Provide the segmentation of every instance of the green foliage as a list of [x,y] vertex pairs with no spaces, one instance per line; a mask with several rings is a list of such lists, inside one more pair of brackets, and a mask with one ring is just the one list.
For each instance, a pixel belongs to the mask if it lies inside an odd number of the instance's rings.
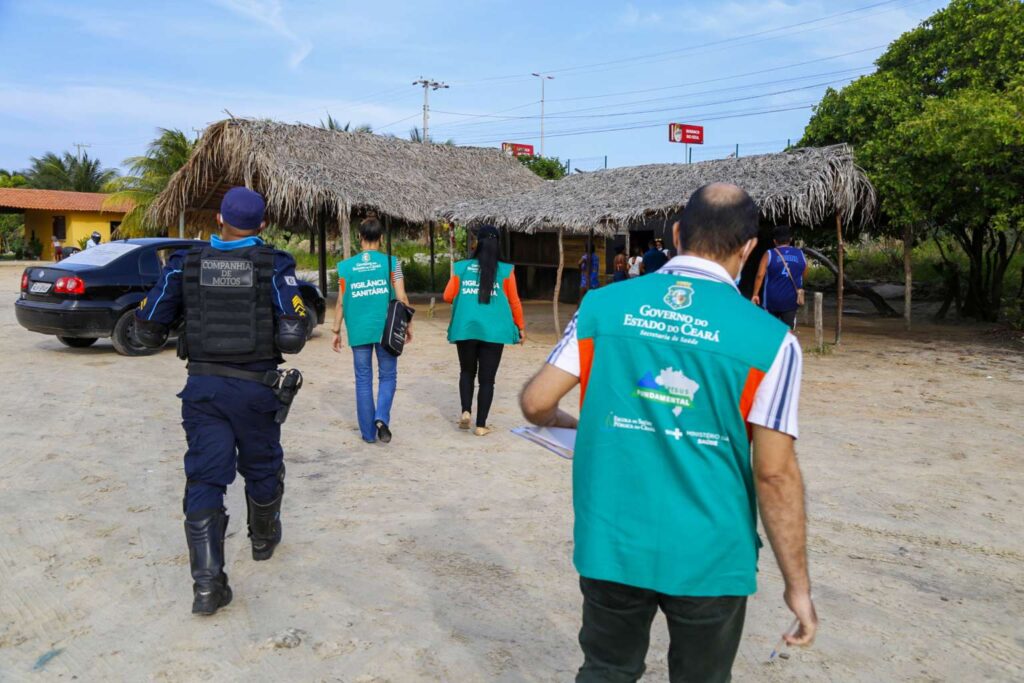
[[1024,211],[1020,201],[1024,188],[1024,56],[1024,4],[1016,0],[953,0],[947,7],[895,41],[878,61],[878,71],[838,91],[829,90],[817,107],[800,144],[815,145],[848,142],[855,146],[858,163],[865,169],[880,194],[882,214],[878,232],[892,234],[911,228],[919,237],[930,231],[951,237],[966,258],[968,275],[964,314],[992,321],[999,315],[1005,275],[1023,241]]
[[124,163],[129,169],[129,175],[115,179],[109,188],[114,193],[105,203],[112,206],[130,203],[134,206],[122,219],[119,234],[125,237],[134,237],[159,234],[165,226],[155,224],[148,220],[146,213],[156,198],[167,186],[171,178],[188,160],[197,143],[196,139],[189,137],[181,130],[159,128],[157,137],[149,145],[145,155],[127,158]]
[[12,173],[4,169],[0,169],[0,188],[11,188],[24,187],[28,185],[28,180],[24,175],[17,173]]
[[368,124],[362,124],[351,129],[351,122],[347,122],[342,126],[339,120],[332,117],[328,111],[326,120],[321,120],[320,124],[321,128],[334,131],[372,133],[372,126]]
[[542,178],[552,180],[558,180],[566,175],[566,169],[560,160],[556,157],[546,157],[531,155],[523,155],[518,157],[518,161]]
[[419,263],[412,259],[402,259],[402,270],[407,292],[421,292],[442,291],[447,282],[450,270],[450,262],[445,254],[445,258],[437,258],[435,265],[435,289],[431,289],[430,268],[429,262]]
[[32,158],[30,167],[24,174],[29,187],[40,189],[65,190],[83,192],[101,192],[107,184],[117,178],[118,174],[115,169],[104,169],[99,159],[92,159],[85,153],[80,158],[68,152],[58,155],[52,152],[48,152],[42,156]]

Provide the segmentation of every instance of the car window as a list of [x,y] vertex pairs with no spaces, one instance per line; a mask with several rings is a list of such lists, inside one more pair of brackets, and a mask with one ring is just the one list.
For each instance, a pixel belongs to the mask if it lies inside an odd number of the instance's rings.
[[165,267],[170,256],[175,252],[180,250],[180,247],[166,247],[155,250],[155,253],[159,267],[161,270]]
[[138,249],[140,245],[121,242],[102,243],[91,249],[81,251],[66,258],[61,261],[61,268],[68,265],[89,266],[105,266],[124,255]]

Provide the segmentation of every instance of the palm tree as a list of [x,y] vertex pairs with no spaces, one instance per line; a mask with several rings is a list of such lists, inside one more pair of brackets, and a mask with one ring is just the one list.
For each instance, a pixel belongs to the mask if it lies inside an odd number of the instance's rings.
[[[424,142],[424,138],[420,129],[414,126],[409,132],[408,139],[413,142],[420,143]],[[441,144],[452,146],[456,145],[454,139],[450,138]],[[425,142],[434,143],[433,138],[427,138]]]
[[328,111],[326,121],[322,119],[320,123],[321,128],[333,131],[337,131],[363,133],[372,133],[372,126],[368,124],[363,124],[356,126],[353,130],[351,127],[351,121],[347,122],[344,126],[341,126],[340,121],[332,117]]
[[32,157],[30,167],[25,174],[29,186],[38,189],[68,190],[83,192],[100,192],[110,182],[118,177],[117,169],[104,169],[99,159],[91,159],[87,153],[79,157],[65,151],[62,156],[49,152],[38,158]]
[[113,184],[114,193],[105,201],[105,205],[119,205],[130,204],[134,207],[125,215],[119,229],[119,235],[127,237],[158,234],[165,226],[150,223],[145,214],[155,199],[167,186],[170,179],[188,160],[197,143],[197,139],[190,138],[181,130],[158,128],[159,135],[149,145],[145,155],[127,158],[123,163],[130,169],[130,174],[117,179]]

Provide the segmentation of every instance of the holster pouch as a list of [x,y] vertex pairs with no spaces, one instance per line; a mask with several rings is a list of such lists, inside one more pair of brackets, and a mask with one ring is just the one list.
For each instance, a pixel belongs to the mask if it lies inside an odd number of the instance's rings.
[[176,339],[176,353],[178,358],[182,360],[188,360],[188,351],[187,338],[184,332],[183,328]]
[[279,372],[279,379],[274,391],[282,405],[275,415],[275,422],[282,425],[287,419],[291,405],[296,395],[302,386],[303,380],[301,372],[293,367]]

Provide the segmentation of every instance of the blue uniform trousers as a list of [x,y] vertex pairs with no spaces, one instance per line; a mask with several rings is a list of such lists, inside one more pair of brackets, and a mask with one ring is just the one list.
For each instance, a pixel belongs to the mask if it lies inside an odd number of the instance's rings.
[[278,475],[283,463],[283,451],[280,444],[280,425],[273,419],[281,404],[270,388],[257,382],[212,376],[190,376],[183,391],[177,395],[182,399],[182,421],[188,444],[184,465],[187,482],[184,504],[185,514],[223,508],[223,499],[227,486],[234,481],[236,470],[245,478],[247,494],[259,503],[269,503],[277,497]]

